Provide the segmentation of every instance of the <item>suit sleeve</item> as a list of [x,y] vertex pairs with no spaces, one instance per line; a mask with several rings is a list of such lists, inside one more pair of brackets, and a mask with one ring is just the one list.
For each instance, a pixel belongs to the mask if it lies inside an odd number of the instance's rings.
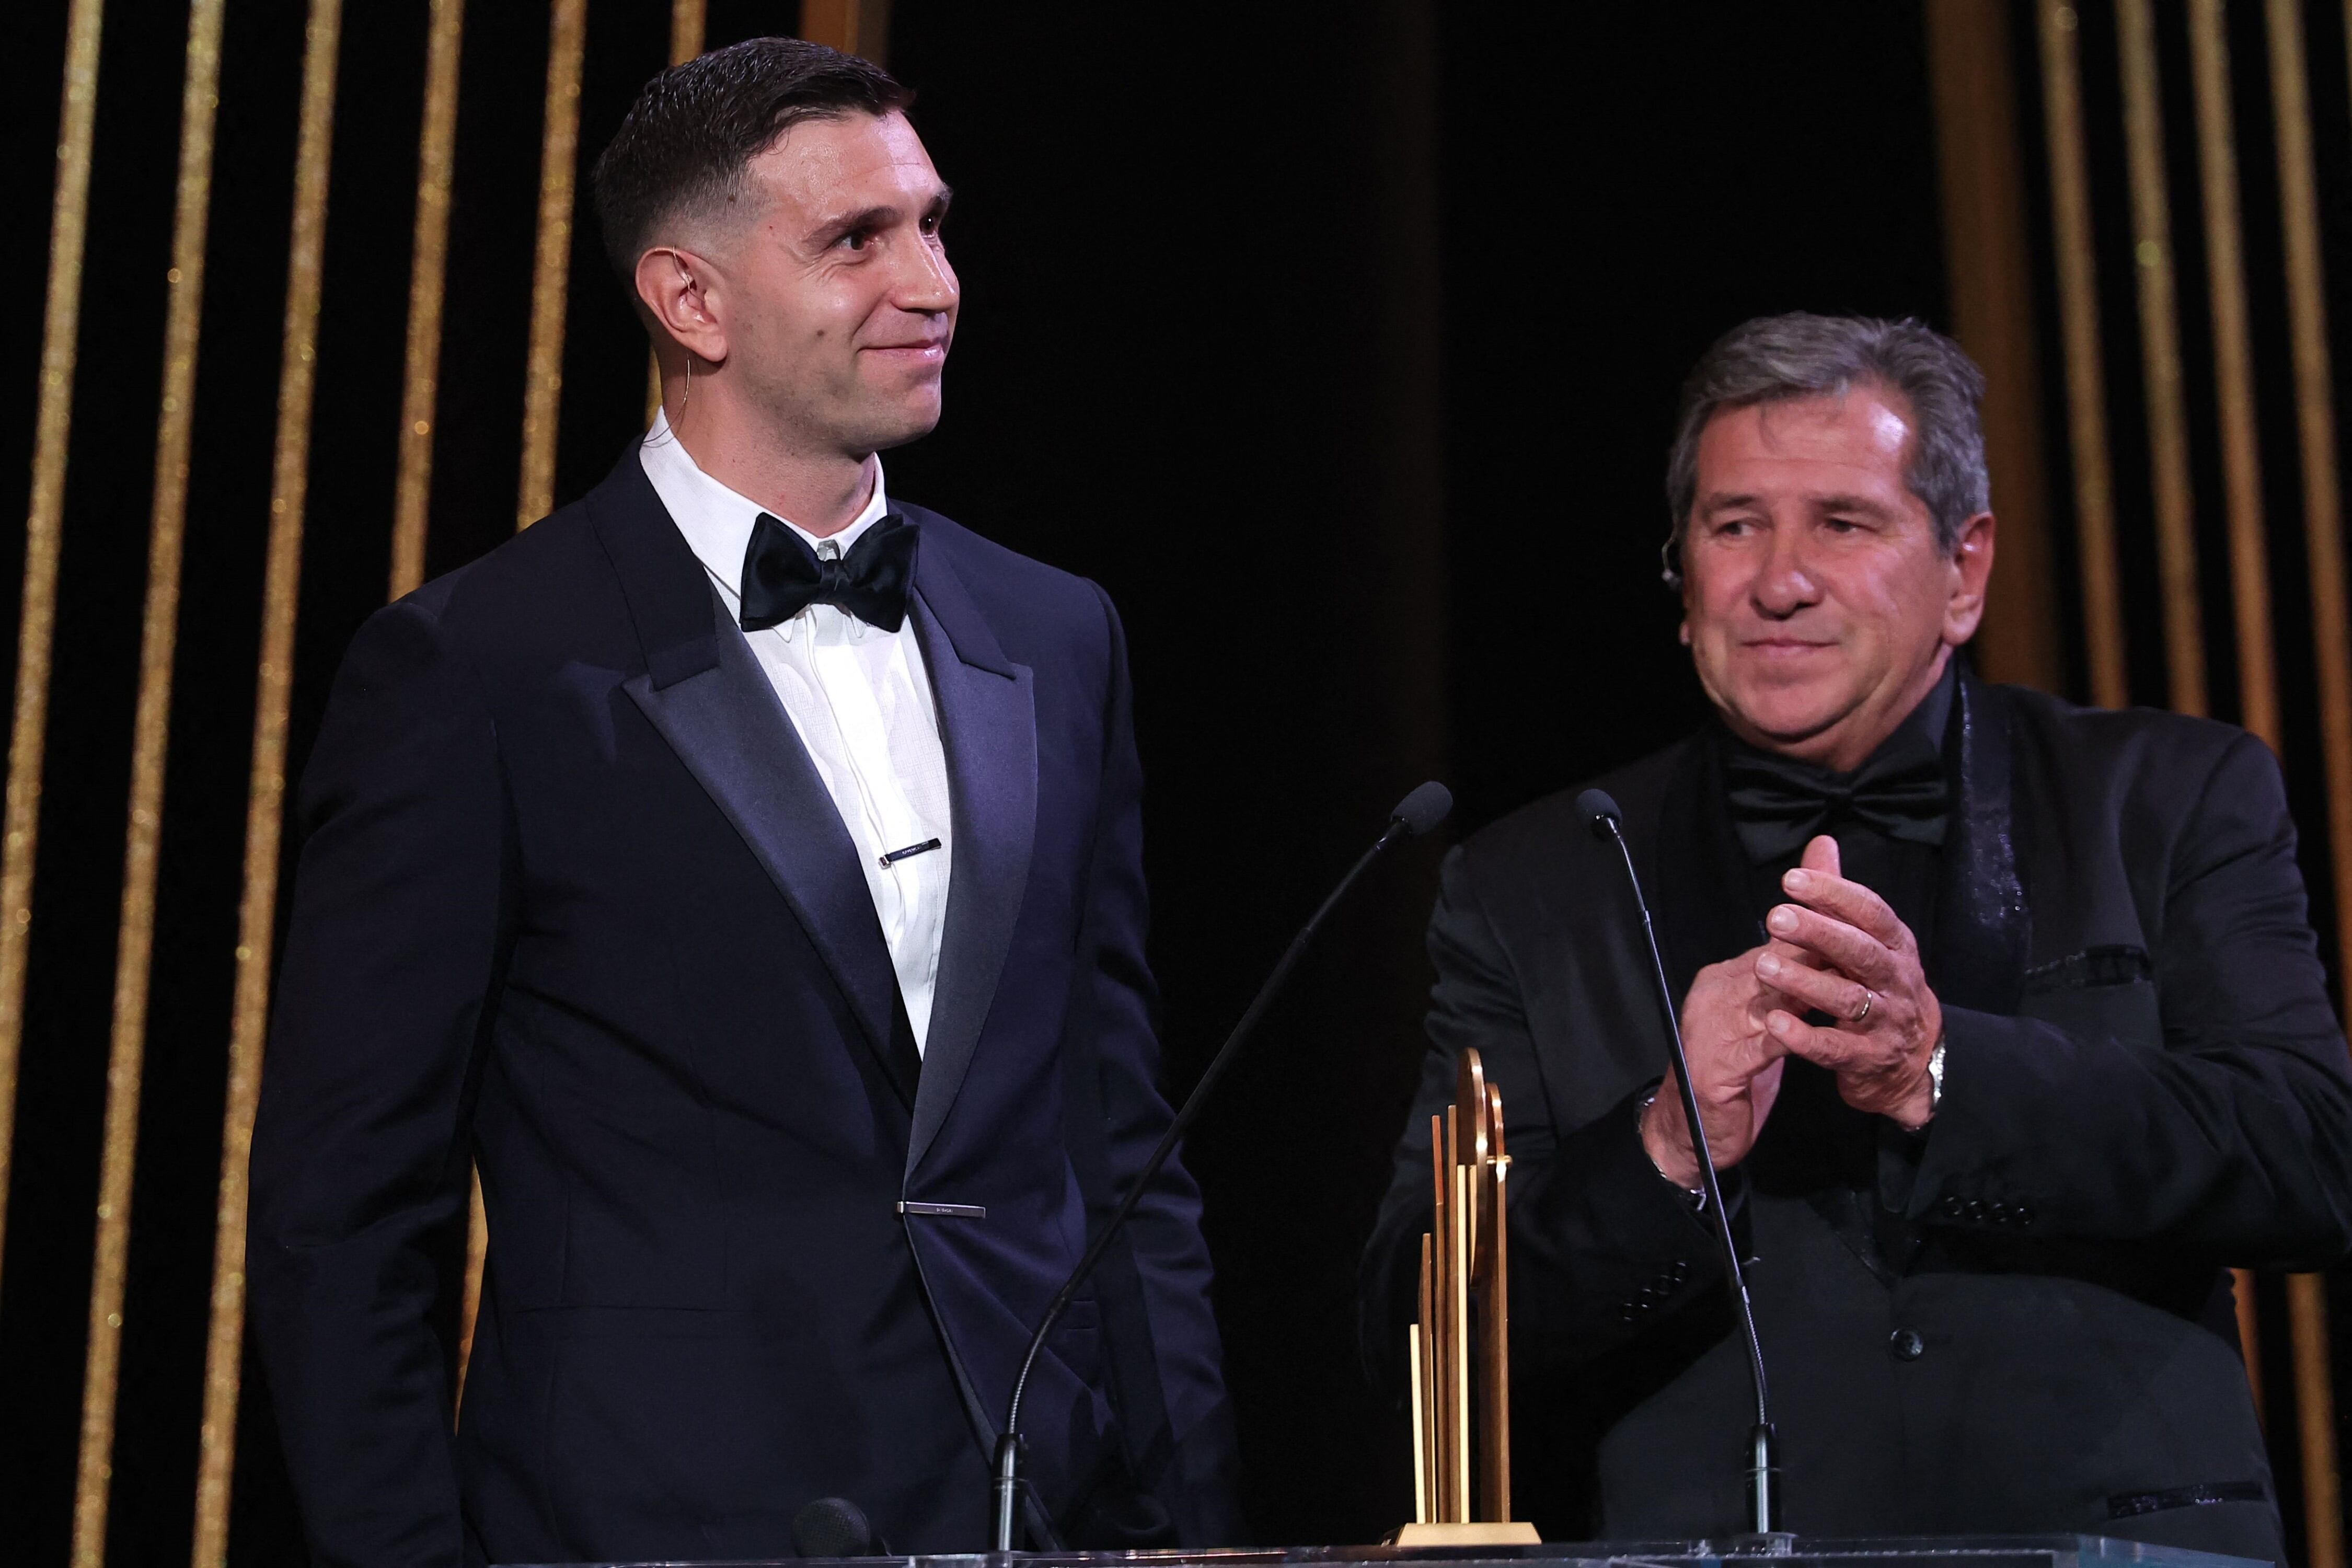
[[2257,740],[2239,736],[2198,787],[2162,879],[2160,926],[2148,931],[2159,1030],[2136,1031],[1947,1009],[1945,1089],[1905,1206],[1914,1219],[2093,1240],[2169,1239],[2249,1267],[2313,1268],[2339,1259],[2352,1246],[2352,1078],[2309,926],[2293,828],[2275,761]]
[[[1108,656],[1099,806],[1083,931],[1083,1012],[1094,1038],[1108,1194],[1123,1196],[1169,1127],[1173,1113],[1159,1086],[1160,1054],[1154,1020],[1158,992],[1145,953],[1149,910],[1142,860],[1140,765],[1133,734],[1131,689],[1123,629],[1108,596],[1095,588],[1106,623]],[[1139,1481],[1170,1507],[1180,1539],[1189,1545],[1228,1545],[1243,1538],[1235,1480],[1238,1464],[1232,1415],[1223,1383],[1221,1342],[1213,1306],[1211,1263],[1201,1228],[1201,1195],[1178,1151],[1165,1163],[1129,1222],[1125,1244],[1132,1258],[1169,1449],[1160,1463],[1147,1458]],[[1139,1415],[1139,1401],[1129,1400],[1129,1419]]]
[[412,599],[376,614],[360,632],[340,670],[301,793],[302,845],[252,1149],[252,1226],[248,1252],[255,1324],[314,1560],[324,1568],[458,1568],[464,1536],[452,1450],[451,1349],[433,1326],[436,1301],[451,1288],[442,1265],[465,1211],[469,1149],[465,1125],[471,1068],[488,1030],[507,930],[509,833],[492,722],[469,675],[428,612]]
[[[1513,1369],[1515,1376],[1553,1373],[1606,1355],[1643,1332],[1717,1277],[1712,1233],[1684,1194],[1661,1176],[1641,1143],[1636,1116],[1646,1089],[1604,1107],[1552,1107],[1545,1089],[1518,981],[1477,897],[1472,862],[1459,847],[1444,861],[1427,944],[1437,974],[1426,1023],[1430,1044],[1414,1104],[1396,1152],[1394,1173],[1364,1258],[1360,1296],[1364,1355],[1375,1385],[1401,1392],[1407,1382],[1405,1332],[1417,1317],[1421,1237],[1434,1223],[1430,1121],[1454,1100],[1459,1052],[1475,1047],[1489,1080],[1503,1090],[1506,1119]],[[1726,1172],[1727,1201],[1738,1204],[1733,1173]]]

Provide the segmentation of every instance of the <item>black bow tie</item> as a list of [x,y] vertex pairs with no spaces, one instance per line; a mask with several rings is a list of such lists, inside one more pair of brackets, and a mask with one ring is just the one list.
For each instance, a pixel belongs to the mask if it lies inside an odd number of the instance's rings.
[[887,515],[865,532],[843,557],[822,559],[793,529],[764,512],[756,520],[746,551],[742,573],[740,624],[746,632],[772,627],[792,618],[811,604],[830,604],[882,630],[897,633],[907,616],[919,537],[918,530],[895,514]]
[[1938,847],[1946,839],[1948,788],[1940,754],[1924,736],[1912,735],[1885,747],[1853,774],[1835,775],[1805,763],[1737,744],[1729,747],[1725,765],[1730,809],[1741,844],[1753,862],[1763,864],[1795,856],[1811,838],[1845,820],[1859,821],[1892,837]]

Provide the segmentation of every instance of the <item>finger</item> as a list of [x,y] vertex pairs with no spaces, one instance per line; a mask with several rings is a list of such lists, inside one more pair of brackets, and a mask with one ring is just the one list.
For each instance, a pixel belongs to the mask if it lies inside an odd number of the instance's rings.
[[1806,845],[1800,864],[1802,868],[1835,877],[1842,876],[1842,855],[1836,840],[1828,835],[1818,835]]
[[1768,953],[1758,961],[1759,977],[1799,1005],[1785,1010],[1795,1012],[1812,1007],[1851,1023],[1865,1016],[1865,1004],[1873,994],[1864,985],[1842,974],[1783,962]]
[[1801,866],[1784,874],[1783,887],[1790,897],[1813,909],[1864,931],[1888,947],[1901,947],[1909,935],[1907,929],[1883,898],[1863,884],[1834,875],[1827,875]]
[[1781,962],[1815,969],[1826,968],[1828,963],[1822,955],[1811,950],[1775,937],[1755,953],[1759,963],[1768,955]]
[[1884,942],[1850,924],[1793,903],[1777,906],[1767,915],[1767,930],[1783,942],[1814,953],[1851,978],[1877,990],[1887,990],[1895,979],[1896,956]]
[[1880,1054],[1871,1041],[1838,1029],[1807,1024],[1803,1019],[1785,1011],[1775,1011],[1768,1020],[1768,1033],[1785,1054],[1799,1057],[1824,1068],[1835,1071]]
[[1759,1018],[1757,1029],[1728,1043],[1723,1056],[1724,1075],[1727,1079],[1743,1086],[1790,1053],[1788,1044],[1770,1030],[1767,1023],[1772,1010],[1768,1010],[1764,1018]]

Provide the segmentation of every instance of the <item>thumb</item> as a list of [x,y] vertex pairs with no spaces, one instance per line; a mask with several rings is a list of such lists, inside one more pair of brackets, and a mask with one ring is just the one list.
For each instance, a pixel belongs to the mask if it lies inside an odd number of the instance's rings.
[[1817,836],[1805,846],[1801,863],[1803,868],[1833,876],[1842,876],[1841,856],[1836,839],[1825,834]]

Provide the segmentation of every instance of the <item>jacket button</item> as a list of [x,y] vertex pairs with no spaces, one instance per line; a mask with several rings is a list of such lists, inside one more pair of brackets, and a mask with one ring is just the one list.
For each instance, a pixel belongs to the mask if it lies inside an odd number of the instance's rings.
[[2003,1203],[1994,1202],[1989,1205],[1987,1213],[1989,1219],[1996,1226],[2007,1226],[2012,1223],[2013,1215],[2011,1206]]
[[1888,1343],[1890,1352],[1898,1360],[1906,1362],[1917,1360],[1924,1352],[1925,1345],[1922,1336],[1916,1331],[1907,1328],[1899,1328],[1890,1334]]
[[1956,1195],[1949,1195],[1941,1200],[1939,1210],[1941,1216],[1948,1220],[1958,1221],[1965,1216],[1966,1205],[1963,1200]]
[[2034,1222],[2033,1213],[2030,1206],[2020,1203],[2012,1207],[2012,1213],[2015,1224],[2021,1227],[2031,1226]]
[[1981,1222],[1985,1216],[1985,1204],[1980,1200],[1969,1200],[1965,1206],[1966,1218],[1972,1223]]

